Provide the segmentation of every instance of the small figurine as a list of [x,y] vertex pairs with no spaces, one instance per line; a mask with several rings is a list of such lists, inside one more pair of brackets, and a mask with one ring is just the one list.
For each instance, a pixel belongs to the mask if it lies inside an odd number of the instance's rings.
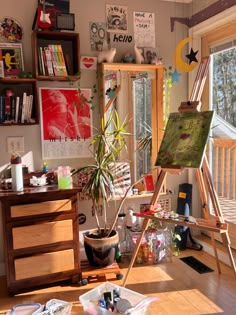
[[144,63],[144,59],[142,49],[138,48],[135,43],[134,48],[135,58],[136,64],[140,64]]
[[125,63],[133,63],[134,61],[134,57],[130,52],[126,52],[128,53],[125,53],[124,57],[122,58],[122,62]]
[[106,62],[111,63],[113,62],[116,52],[116,48],[111,48],[110,50],[102,51],[98,54],[98,63]]

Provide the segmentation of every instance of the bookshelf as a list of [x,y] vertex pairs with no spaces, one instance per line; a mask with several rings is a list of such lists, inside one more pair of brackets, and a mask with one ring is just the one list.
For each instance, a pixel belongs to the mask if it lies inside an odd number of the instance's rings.
[[[19,125],[33,125],[39,123],[39,117],[37,97],[37,83],[36,79],[32,78],[4,78],[0,80],[0,126]],[[22,117],[23,97],[27,104],[25,109],[25,113]],[[6,99],[6,90],[10,91],[13,95]]]
[[[35,72],[35,78],[38,80],[61,81],[77,79],[79,71],[79,59],[80,54],[79,35],[78,33],[67,32],[39,31],[34,31],[32,34],[32,38],[33,68]],[[64,72],[63,74],[57,71],[57,66],[54,65],[54,61],[57,62],[58,54],[53,52],[56,47],[61,48],[63,57],[65,61],[65,65],[67,73]],[[47,65],[48,60],[51,65],[47,66],[46,72],[42,70],[42,64]],[[44,59],[50,52],[47,50],[51,50],[51,62],[50,61],[50,56],[49,59]],[[44,63],[42,59],[45,61]]]

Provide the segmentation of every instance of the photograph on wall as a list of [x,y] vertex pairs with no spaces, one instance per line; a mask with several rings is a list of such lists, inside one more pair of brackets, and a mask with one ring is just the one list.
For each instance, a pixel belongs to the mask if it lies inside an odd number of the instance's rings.
[[90,103],[91,97],[91,89],[81,89],[79,94],[78,89],[72,88],[39,88],[40,107],[41,115],[41,128],[42,150],[43,159],[59,159],[85,157],[92,157],[91,150],[89,147],[92,135],[92,112]]
[[107,50],[109,49],[110,39],[109,33],[107,32],[106,23],[102,22],[91,22],[89,23],[90,35],[90,42],[91,50],[94,51],[98,51]]
[[155,165],[165,167],[177,167],[200,168],[205,151],[213,118],[214,111],[205,111],[203,112],[189,112],[171,113],[168,120]]
[[127,6],[113,5],[107,4],[106,7],[106,14],[107,30],[108,32],[127,33],[128,31],[128,14],[127,12],[128,8]]
[[20,74],[24,69],[23,55],[22,48],[22,44],[20,43],[11,43],[3,42],[1,43],[0,44],[0,58],[3,62],[4,72],[4,76],[7,77],[18,77]]
[[139,12],[133,12],[134,41],[137,47],[150,47],[154,48],[155,46],[155,14],[153,13]]

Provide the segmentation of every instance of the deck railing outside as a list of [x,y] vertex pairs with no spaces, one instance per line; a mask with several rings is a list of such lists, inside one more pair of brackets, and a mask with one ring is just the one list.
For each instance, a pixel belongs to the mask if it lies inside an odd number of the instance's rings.
[[231,199],[236,200],[236,140],[232,139],[228,139],[214,138],[213,143],[213,151],[212,149],[213,157],[213,175],[215,188],[217,193],[219,197],[222,197],[227,199]]

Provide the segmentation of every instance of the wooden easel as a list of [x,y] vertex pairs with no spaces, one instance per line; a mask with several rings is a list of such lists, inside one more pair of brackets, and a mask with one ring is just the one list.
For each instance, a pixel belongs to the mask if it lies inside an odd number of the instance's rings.
[[[196,176],[198,184],[202,206],[203,219],[196,219],[195,223],[171,219],[167,219],[156,217],[153,215],[147,215],[143,214],[142,217],[144,218],[142,226],[142,231],[138,240],[128,269],[123,282],[123,286],[125,286],[131,269],[132,269],[134,263],[141,244],[142,240],[151,220],[164,222],[176,225],[185,226],[201,230],[206,230],[210,232],[211,236],[212,245],[214,249],[218,272],[221,273],[220,264],[218,257],[217,250],[214,238],[214,233],[221,233],[222,241],[227,250],[232,268],[236,278],[236,268],[230,245],[230,240],[228,232],[228,226],[224,221],[223,216],[217,194],[214,188],[206,156],[204,156],[202,164],[200,168],[196,170]],[[181,103],[179,108],[179,112],[195,112],[199,111],[200,99],[206,78],[209,65],[209,58],[203,58],[202,62],[201,62],[190,99],[190,101]],[[179,175],[183,169],[179,168],[161,168],[159,176],[157,180],[155,189],[150,204],[150,210],[152,210],[157,202],[163,187],[168,172],[169,173]],[[211,200],[215,215],[215,220],[210,220],[210,213],[207,205],[208,203],[208,195]]]

